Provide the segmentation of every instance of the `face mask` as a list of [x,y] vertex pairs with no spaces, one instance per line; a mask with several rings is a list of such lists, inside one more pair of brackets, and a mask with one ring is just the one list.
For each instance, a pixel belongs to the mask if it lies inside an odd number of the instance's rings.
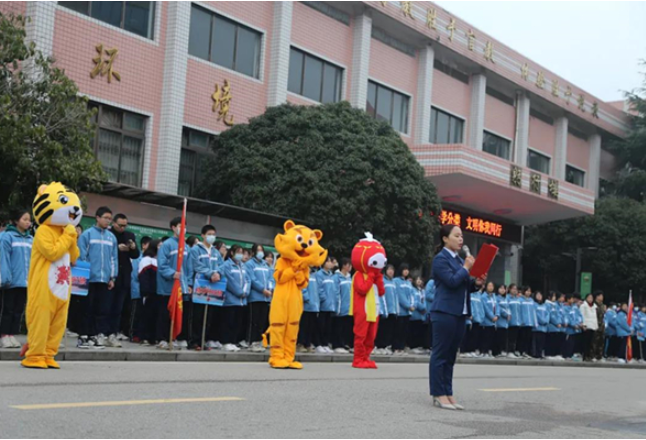
[[234,259],[239,262],[241,262],[244,258],[244,254],[240,253],[236,254],[235,253]]
[[262,260],[264,257],[264,253],[260,251],[258,253],[257,251],[256,257],[258,260]]
[[209,245],[213,245],[216,240],[216,236],[214,235],[208,235],[210,236],[206,236],[206,241]]

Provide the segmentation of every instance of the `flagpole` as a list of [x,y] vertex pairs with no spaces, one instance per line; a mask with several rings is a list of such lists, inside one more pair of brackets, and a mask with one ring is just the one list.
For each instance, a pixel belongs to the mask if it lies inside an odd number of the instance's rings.
[[175,321],[174,316],[171,319],[170,327],[169,340],[169,351],[172,351],[173,349],[173,335],[174,321]]

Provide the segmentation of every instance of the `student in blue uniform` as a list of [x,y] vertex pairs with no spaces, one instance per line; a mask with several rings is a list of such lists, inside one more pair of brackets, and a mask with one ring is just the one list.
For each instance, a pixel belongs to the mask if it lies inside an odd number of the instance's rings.
[[428,329],[426,323],[426,317],[427,307],[425,298],[424,283],[421,277],[417,277],[414,281],[414,289],[412,290],[414,299],[414,309],[411,315],[410,322],[408,340],[408,346],[410,347],[413,354],[424,354],[424,349],[425,341]]
[[563,322],[559,307],[557,300],[557,293],[552,291],[551,290],[546,304],[549,315],[549,321],[547,329],[546,348],[545,353],[547,358],[551,359],[560,356],[560,333]]
[[398,305],[395,280],[395,268],[392,264],[388,264],[385,269],[384,282],[385,292],[384,296],[380,296],[380,318],[376,343],[377,350],[374,354],[392,354],[392,348],[395,325],[398,313]]
[[533,329],[533,334],[532,355],[534,358],[543,359],[544,355],[545,344],[547,329],[549,322],[549,316],[550,310],[544,300],[541,292],[537,291],[534,295],[534,301],[533,305],[534,311],[534,315],[536,319],[536,325]]
[[616,349],[617,345],[616,326],[616,318],[617,314],[616,309],[616,303],[611,303],[604,316],[605,333],[605,337],[604,358],[613,359],[617,357],[616,355],[617,351]]
[[527,286],[522,289],[522,295],[519,297],[521,309],[521,326],[519,332],[519,339],[518,350],[521,356],[525,358],[531,358],[532,335],[532,331],[536,323],[534,312],[534,301],[532,297],[532,291],[531,287]]
[[508,339],[508,357],[515,359],[520,357],[517,346],[518,338],[521,322],[521,308],[520,297],[517,285],[515,284],[510,284],[508,301],[511,318],[509,322]]
[[567,336],[568,328],[570,323],[569,320],[569,315],[565,309],[566,301],[566,294],[560,293],[558,297],[558,310],[561,316],[562,325],[559,332],[558,339],[557,356],[558,360],[563,360],[563,350]]
[[563,309],[567,319],[568,324],[566,328],[564,344],[562,350],[562,355],[564,359],[572,359],[574,354],[578,336],[580,333],[580,326],[583,318],[579,319],[580,313],[579,309],[574,303],[574,298],[572,294],[567,294],[565,298],[565,302],[563,306]]
[[310,271],[310,276],[308,286],[302,291],[303,295],[303,313],[301,317],[298,339],[298,344],[297,351],[301,353],[306,352],[313,352],[320,347],[320,341],[318,335],[318,315],[320,306],[319,291],[317,280],[317,269],[313,267]]
[[628,311],[628,304],[622,302],[621,307],[617,313],[616,322],[616,329],[618,341],[618,345],[617,352],[618,362],[623,364],[627,362],[627,342],[629,337],[631,337],[634,331],[633,326],[628,324],[628,319],[627,315]]
[[642,305],[640,312],[636,315],[639,322],[639,329],[636,333],[640,352],[641,356],[639,360],[641,363],[646,362],[646,315],[646,305]]
[[497,357],[506,357],[508,354],[508,349],[507,345],[509,324],[511,317],[507,296],[507,287],[502,283],[498,288],[496,297],[499,314],[499,318],[496,322],[496,341],[494,351],[494,355]]
[[482,299],[482,290],[476,290],[470,294],[471,315],[467,319],[465,336],[462,342],[460,357],[479,357],[483,354],[480,351],[480,347],[482,332],[482,325],[484,318],[484,309]]
[[640,360],[642,356],[640,342],[638,336],[643,330],[639,315],[640,310],[639,306],[635,304],[633,310],[632,317],[633,333],[631,337],[633,360],[636,362]]
[[0,319],[0,333],[1,339],[0,348],[20,348],[21,344],[16,340],[15,335],[19,333],[27,299],[27,280],[29,271],[33,238],[29,232],[32,225],[30,211],[25,209],[19,209],[11,213],[11,223],[4,232],[0,241],[0,281],[4,290],[2,294],[2,315]]
[[131,286],[130,299],[131,303],[130,310],[131,308],[128,336],[131,342],[135,342],[139,343],[143,341],[142,335],[143,325],[143,308],[140,289],[139,278],[139,265],[144,256],[144,252],[148,247],[153,238],[144,235],[140,241],[141,253],[138,258],[131,260],[132,269],[131,272]]
[[398,315],[395,327],[395,334],[393,344],[393,348],[394,354],[400,356],[406,354],[404,352],[408,330],[410,317],[414,309],[414,305],[411,301],[413,286],[407,279],[410,273],[409,267],[407,263],[401,263],[399,270],[399,276],[395,279],[396,291],[398,306]]
[[227,283],[222,314],[222,338],[223,350],[229,352],[236,352],[241,349],[237,346],[240,332],[240,326],[243,325],[243,316],[251,289],[251,276],[249,270],[243,261],[244,257],[243,248],[239,245],[235,244],[230,248],[227,259],[218,271],[221,272]]
[[254,244],[251,249],[252,257],[246,264],[251,280],[251,290],[249,298],[250,322],[251,327],[249,336],[252,352],[263,352],[266,350],[262,345],[262,334],[267,330],[269,321],[269,310],[274,288],[273,270],[264,259],[265,255],[265,250],[263,246],[259,244]]
[[320,341],[320,345],[317,349],[317,353],[334,353],[330,346],[332,334],[332,319],[336,310],[337,298],[334,277],[334,269],[336,260],[333,256],[328,256],[324,264],[322,269],[317,272],[317,283],[319,291],[320,307],[318,318],[318,328]]
[[484,313],[484,316],[482,322],[482,329],[480,345],[480,352],[484,358],[492,358],[492,348],[495,337],[495,327],[496,323],[500,318],[500,313],[495,295],[495,285],[491,281],[487,283],[485,291],[481,296],[481,301]]
[[335,314],[332,320],[333,329],[332,346],[334,352],[338,354],[347,354],[353,345],[353,317],[349,314],[350,308],[350,299],[352,283],[351,268],[352,270],[352,263],[350,259],[345,257],[341,259],[339,271],[334,275],[336,303],[335,308]]
[[188,248],[184,246],[183,262],[181,272],[177,271],[177,267],[179,251],[179,236],[181,232],[181,217],[176,217],[170,221],[170,227],[174,236],[164,240],[157,254],[157,295],[163,297],[157,303],[158,308],[157,313],[157,331],[156,340],[159,341],[157,347],[161,349],[168,349],[168,342],[170,334],[170,318],[167,308],[173,288],[175,280],[179,280],[182,292],[191,293],[189,285],[189,279],[191,275],[191,271],[190,264],[184,264],[188,259]]

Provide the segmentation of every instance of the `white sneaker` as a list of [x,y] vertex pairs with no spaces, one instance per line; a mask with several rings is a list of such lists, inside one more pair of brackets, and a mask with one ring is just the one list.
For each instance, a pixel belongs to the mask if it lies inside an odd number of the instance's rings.
[[0,343],[2,348],[13,348],[13,344],[9,336],[5,336],[1,338]]
[[147,340],[143,340],[141,343],[142,346],[149,346],[151,345],[149,341]]
[[249,345],[246,340],[244,340],[239,343],[240,347],[245,348],[245,349],[250,347],[249,346]]
[[460,358],[471,358],[470,353],[461,353],[457,356]]
[[626,361],[623,359],[619,358],[618,360],[617,358],[617,362],[621,364],[626,364]]
[[[349,351],[344,348],[337,348],[333,350],[334,353],[339,354],[349,354]],[[376,349],[371,353],[376,354],[375,351]]]
[[517,356],[513,353],[508,353],[507,357],[511,359],[517,359]]
[[180,341],[176,340],[174,340],[173,343],[173,348],[177,350],[181,350],[182,348]]
[[123,346],[122,345],[118,339],[118,336],[114,334],[113,334],[108,337],[107,344],[108,347],[120,348]]
[[211,340],[210,340],[205,343],[205,347],[208,348],[212,349],[215,348],[215,342]]
[[250,351],[256,353],[261,353],[265,352],[265,349],[260,342],[253,342],[251,346]]
[[320,354],[326,354],[328,353],[326,349],[324,347],[320,346],[319,346],[315,348],[315,353]]
[[188,348],[188,344],[186,340],[180,340],[182,341],[178,341],[178,345],[182,348]]
[[167,350],[169,346],[167,341],[163,340],[162,341],[158,343],[156,347],[159,349]]
[[227,352],[236,352],[240,351],[240,348],[233,344],[226,344],[223,346],[223,350]]
[[75,338],[80,336],[76,333],[68,329],[66,329],[66,335],[69,337]]
[[212,348],[218,350],[222,349],[223,347],[223,343],[222,345],[219,341],[215,341]]
[[12,335],[11,337],[10,335],[10,339],[13,345],[13,348],[21,348],[22,346],[18,340]]
[[107,345],[107,338],[102,334],[98,334],[96,337],[98,344],[98,345],[105,346]]
[[325,346],[323,347],[327,354],[332,354],[333,352],[333,351],[329,346]]
[[125,336],[123,333],[119,332],[116,337],[117,337],[117,340],[122,341],[128,341],[129,339],[129,337]]
[[423,349],[419,348],[413,348],[415,349],[411,350],[411,353],[418,355],[422,354],[424,353]]

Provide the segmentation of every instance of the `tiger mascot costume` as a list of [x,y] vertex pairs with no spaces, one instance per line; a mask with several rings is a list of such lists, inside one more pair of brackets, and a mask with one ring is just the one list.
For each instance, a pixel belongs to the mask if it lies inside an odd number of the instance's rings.
[[39,226],[34,237],[28,280],[28,295],[26,314],[26,320],[28,332],[27,344],[23,349],[27,354],[21,365],[30,368],[60,368],[58,363],[54,360],[66,327],[71,286],[71,266],[79,256],[76,227],[80,222],[83,213],[79,197],[71,190],[57,181],[46,185],[41,185],[33,204],[34,219]]
[[306,226],[297,225],[289,219],[284,225],[284,234],[278,234],[275,238],[275,247],[280,256],[276,263],[274,275],[276,285],[271,304],[269,321],[270,325],[268,332],[263,335],[263,345],[267,346],[266,334],[270,334],[270,353],[269,364],[272,368],[281,369],[302,369],[302,364],[295,361],[296,345],[303,305],[302,290],[306,288],[309,282],[310,268],[321,266],[327,258],[327,251],[320,246],[319,241],[324,235],[320,230],[312,230]]

